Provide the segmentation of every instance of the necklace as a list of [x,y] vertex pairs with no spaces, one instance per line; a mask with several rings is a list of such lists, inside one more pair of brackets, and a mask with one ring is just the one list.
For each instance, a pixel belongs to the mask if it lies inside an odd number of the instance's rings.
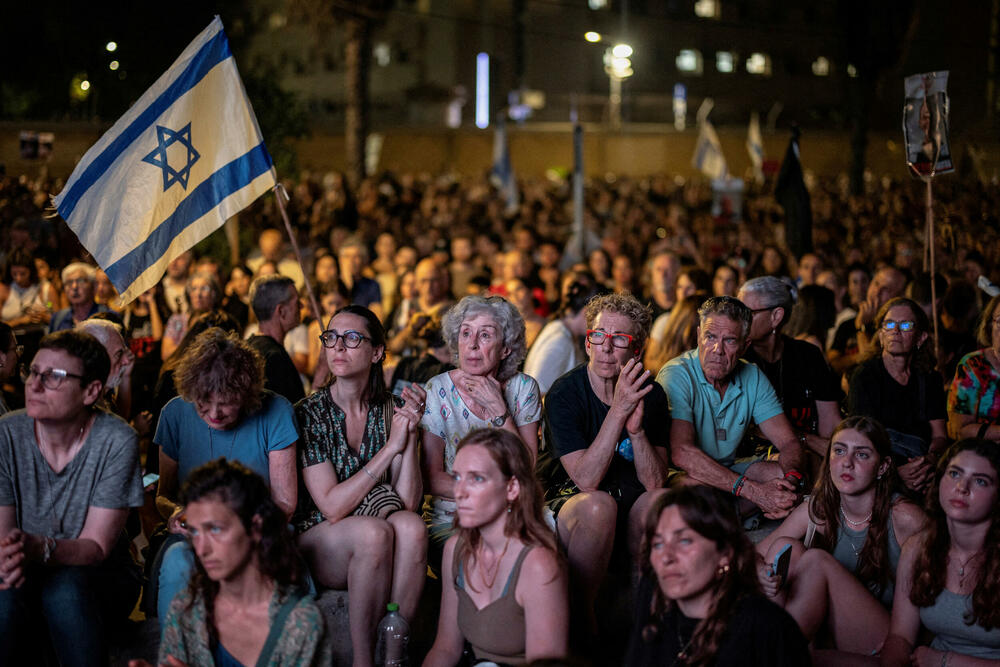
[[957,569],[957,572],[960,578],[960,583],[959,581],[960,588],[964,588],[965,574],[965,569],[967,565],[980,555],[981,552],[977,550],[967,557],[964,562],[959,561]]
[[[63,531],[63,519],[56,511],[56,505],[62,498],[64,489],[60,489],[59,494],[56,496],[56,481],[53,475],[57,476],[68,466],[63,466],[57,474],[43,454],[42,455],[44,467],[48,484],[48,511],[43,515],[50,517],[52,536],[59,536]],[[73,453],[82,441],[86,430],[91,422],[92,417],[88,417],[67,450]],[[35,436],[39,446],[39,450],[41,454],[43,440],[36,421],[34,425]],[[45,442],[46,447],[51,451],[51,446]]]
[[687,651],[690,647],[695,637],[694,631],[686,643],[683,640],[680,630],[680,624],[679,620],[681,616],[680,611],[675,611],[678,618],[675,624],[675,630],[678,646],[681,647],[676,655],[673,665],[677,665],[679,663],[686,663],[688,658]]
[[841,514],[845,521],[851,526],[856,528],[864,524],[869,522],[873,515],[873,511],[870,511],[868,515],[865,518],[858,521],[854,521],[848,517],[844,508],[841,503],[840,508]]
[[509,546],[510,538],[508,537],[505,542],[505,546],[497,559],[496,559],[491,578],[487,581],[487,575],[489,571],[484,562],[480,557],[480,574],[483,581],[487,588],[492,589],[496,581],[498,575],[501,562],[507,551]]
[[[214,460],[217,458],[214,453],[214,429],[206,425],[208,429],[209,433],[210,460]],[[226,459],[232,461],[232,452],[234,447],[235,441],[236,429],[233,427],[229,449],[226,455]]]

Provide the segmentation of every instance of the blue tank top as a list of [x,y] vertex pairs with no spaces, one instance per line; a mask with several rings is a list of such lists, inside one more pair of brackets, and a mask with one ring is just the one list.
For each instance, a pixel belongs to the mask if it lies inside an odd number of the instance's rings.
[[1000,628],[994,628],[988,631],[979,625],[968,625],[965,621],[965,615],[971,612],[971,595],[959,595],[944,588],[932,606],[919,608],[920,618],[923,625],[935,635],[930,647],[940,651],[950,651],[975,658],[995,660],[1000,659]]

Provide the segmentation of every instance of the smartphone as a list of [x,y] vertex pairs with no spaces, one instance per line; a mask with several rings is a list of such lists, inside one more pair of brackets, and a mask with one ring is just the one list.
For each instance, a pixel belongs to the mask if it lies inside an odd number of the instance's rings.
[[150,473],[143,476],[142,480],[142,484],[143,488],[146,488],[158,481],[160,476],[156,473]]
[[787,578],[791,557],[791,543],[785,545],[779,553],[774,558],[771,568],[771,573],[773,577],[775,575],[780,576],[783,584]]

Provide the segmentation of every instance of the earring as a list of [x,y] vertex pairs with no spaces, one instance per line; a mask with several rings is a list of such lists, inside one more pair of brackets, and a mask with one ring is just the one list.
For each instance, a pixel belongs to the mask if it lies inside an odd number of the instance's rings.
[[720,565],[717,571],[717,576],[724,577],[730,571],[730,567],[729,563],[724,563],[726,564]]
[[512,503],[510,502],[508,502],[506,510],[509,515],[512,511]]
[[776,328],[772,328],[771,336],[772,335],[773,337],[776,333]]

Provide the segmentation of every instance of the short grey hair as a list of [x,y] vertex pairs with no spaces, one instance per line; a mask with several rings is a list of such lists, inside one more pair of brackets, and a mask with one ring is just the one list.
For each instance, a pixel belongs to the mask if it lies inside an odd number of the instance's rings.
[[723,316],[742,324],[742,340],[746,339],[749,333],[753,315],[750,309],[741,301],[733,297],[725,296],[710,297],[698,310],[699,320],[699,327],[703,326],[707,318],[713,316]]
[[739,289],[737,296],[741,297],[747,294],[754,294],[760,296],[766,305],[761,308],[774,308],[781,307],[785,310],[782,320],[782,324],[787,320],[797,299],[795,288],[780,278],[772,276],[762,276],[746,281]]
[[249,297],[254,314],[261,323],[271,319],[278,305],[290,299],[289,290],[295,290],[295,285],[293,279],[282,275],[274,275],[259,276],[253,282],[250,288]]
[[452,352],[454,363],[458,365],[458,339],[461,326],[466,320],[484,313],[495,320],[502,332],[502,344],[511,351],[501,362],[497,372],[497,378],[501,383],[514,376],[527,351],[524,320],[516,308],[504,298],[497,296],[488,297],[474,296],[467,296],[446,312],[442,324],[442,334]]
[[86,279],[92,283],[96,283],[96,268],[88,263],[76,261],[69,264],[62,270],[61,274],[62,282],[65,283],[69,281],[69,276],[75,273],[83,272]]

